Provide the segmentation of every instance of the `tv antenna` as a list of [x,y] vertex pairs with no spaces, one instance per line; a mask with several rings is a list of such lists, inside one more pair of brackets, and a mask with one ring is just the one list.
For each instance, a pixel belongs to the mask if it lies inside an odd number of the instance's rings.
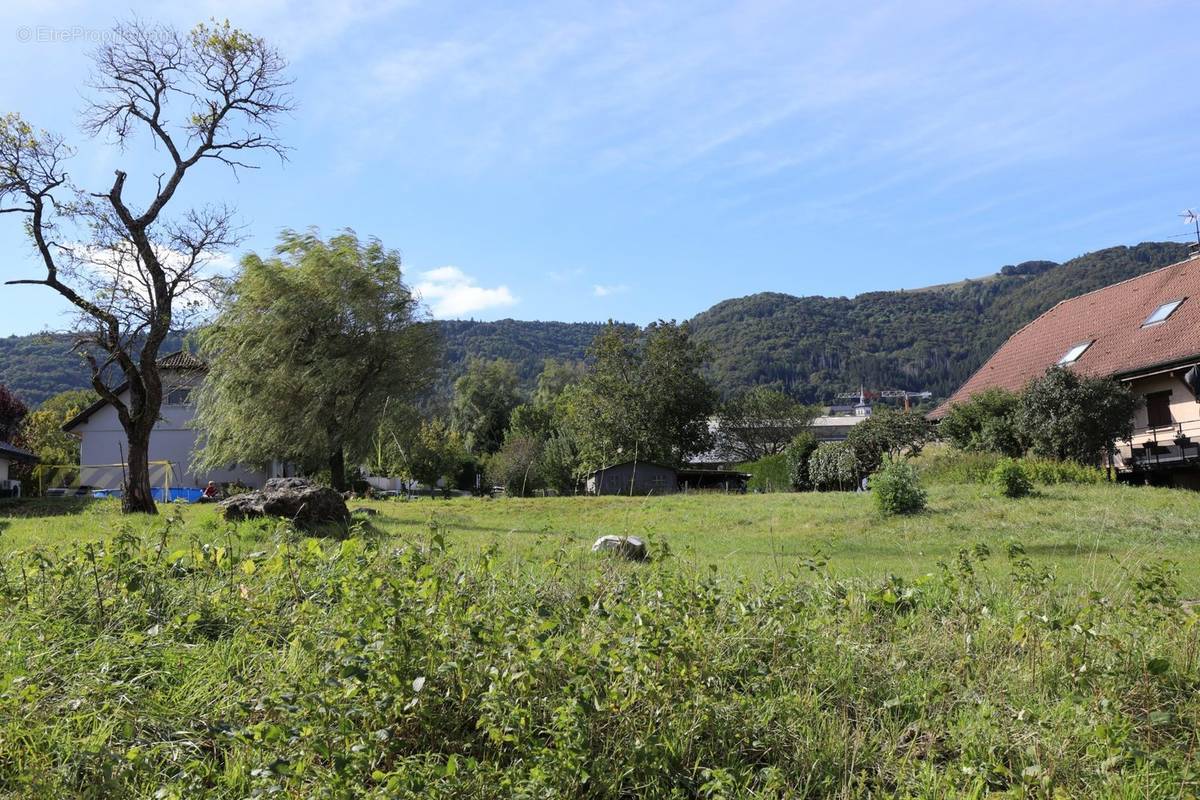
[[1196,247],[1200,248],[1200,215],[1191,209],[1188,209],[1180,215],[1186,225],[1194,226],[1196,235]]

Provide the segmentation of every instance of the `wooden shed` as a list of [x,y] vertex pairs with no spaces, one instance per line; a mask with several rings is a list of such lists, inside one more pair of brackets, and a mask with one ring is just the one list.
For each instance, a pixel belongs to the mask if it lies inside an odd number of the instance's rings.
[[586,490],[589,495],[645,495],[672,494],[678,491],[678,474],[674,468],[646,461],[627,461],[595,470],[587,475]]

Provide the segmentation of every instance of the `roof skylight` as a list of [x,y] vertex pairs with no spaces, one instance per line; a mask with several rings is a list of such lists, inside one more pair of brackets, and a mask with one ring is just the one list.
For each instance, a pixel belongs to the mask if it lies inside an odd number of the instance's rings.
[[1142,328],[1163,322],[1183,303],[1186,298],[1182,298],[1160,305],[1142,324]]
[[1089,340],[1077,344],[1071,347],[1062,357],[1058,362],[1058,366],[1064,366],[1076,362],[1090,346],[1094,340]]

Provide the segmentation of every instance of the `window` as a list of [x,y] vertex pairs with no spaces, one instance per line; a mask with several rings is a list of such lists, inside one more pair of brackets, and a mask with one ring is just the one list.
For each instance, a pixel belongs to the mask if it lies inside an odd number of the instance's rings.
[[1148,426],[1152,428],[1167,427],[1173,425],[1173,420],[1170,409],[1171,391],[1160,391],[1145,395],[1145,400],[1148,418]]
[[1071,347],[1062,357],[1058,362],[1058,365],[1063,366],[1073,363],[1079,359],[1095,340],[1090,340],[1085,342],[1079,343]]
[[1142,324],[1142,328],[1163,322],[1183,303],[1186,298],[1183,298],[1159,305]]
[[188,405],[190,397],[190,388],[177,388],[168,390],[165,401],[167,405],[174,406]]

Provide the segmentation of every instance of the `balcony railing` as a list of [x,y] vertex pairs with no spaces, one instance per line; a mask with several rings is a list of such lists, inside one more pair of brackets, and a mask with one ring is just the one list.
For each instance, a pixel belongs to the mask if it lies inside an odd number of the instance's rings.
[[1168,425],[1136,428],[1130,441],[1118,443],[1115,465],[1119,470],[1149,470],[1195,463],[1200,463],[1200,419],[1183,422],[1174,422]]

